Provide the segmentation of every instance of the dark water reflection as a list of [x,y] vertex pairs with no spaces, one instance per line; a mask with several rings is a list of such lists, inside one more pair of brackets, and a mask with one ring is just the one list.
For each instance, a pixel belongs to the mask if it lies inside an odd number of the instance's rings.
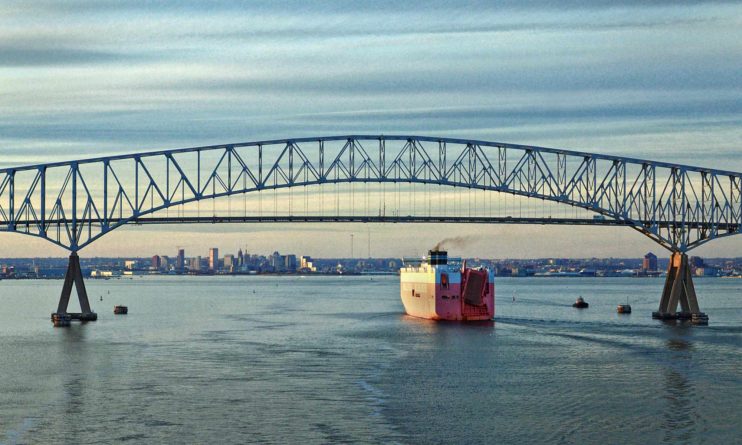
[[666,408],[663,413],[664,420],[663,425],[664,434],[662,443],[675,444],[688,443],[695,435],[697,414],[695,411],[695,405],[693,402],[695,394],[694,387],[684,375],[669,368],[665,373],[665,384],[663,389],[662,396],[666,402]]
[[[59,282],[0,282],[0,443],[53,443],[68,437],[80,443],[122,442],[141,443],[618,443],[733,443],[740,436],[742,306],[727,282],[702,280],[698,285],[712,325],[700,328],[681,323],[665,324],[650,320],[661,288],[660,280],[526,280],[498,280],[497,321],[467,324],[434,322],[402,316],[396,278],[324,277],[156,278],[89,282],[91,296],[111,290],[110,299],[130,306],[130,314],[120,318],[99,307],[99,322],[54,330],[47,319]],[[634,314],[617,316],[615,306],[630,294]],[[591,308],[578,312],[569,306],[577,294],[588,299]]]
[[[696,411],[696,395],[694,385],[687,376],[692,366],[692,354],[693,346],[692,342],[685,338],[669,338],[667,342],[667,348],[671,353],[670,358],[671,362],[665,370],[664,375],[664,385],[661,394],[666,403],[663,413],[663,443],[672,444],[679,444],[690,443],[694,437],[697,437],[697,420],[701,418]],[[673,335],[683,334],[688,335],[692,334],[691,327],[687,325],[668,327]]]

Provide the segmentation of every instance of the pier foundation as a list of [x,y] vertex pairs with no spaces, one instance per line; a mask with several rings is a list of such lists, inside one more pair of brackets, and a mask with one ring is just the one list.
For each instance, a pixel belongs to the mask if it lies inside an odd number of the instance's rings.
[[[78,256],[75,251],[69,256],[68,268],[66,272],[63,287],[58,306],[57,311],[51,314],[51,319],[55,326],[60,327],[69,326],[72,320],[76,320],[84,322],[97,320],[97,314],[91,310],[85,286]],[[67,311],[73,284],[75,286],[81,309],[81,313],[68,313]]]
[[[669,320],[689,320],[695,324],[708,324],[708,316],[704,313],[700,311],[693,282],[687,254],[680,252],[673,252],[668,267],[667,275],[658,311],[652,313],[652,317],[656,319]],[[681,310],[678,312],[678,304]]]

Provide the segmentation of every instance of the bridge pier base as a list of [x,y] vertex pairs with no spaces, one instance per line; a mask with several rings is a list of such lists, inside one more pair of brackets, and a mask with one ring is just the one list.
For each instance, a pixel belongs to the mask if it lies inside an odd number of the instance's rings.
[[[97,314],[91,310],[85,286],[78,256],[74,251],[70,256],[58,307],[56,312],[51,314],[51,320],[55,327],[62,327],[69,326],[72,320],[78,320],[84,322],[97,320]],[[73,283],[75,285],[81,309],[81,313],[68,313],[67,310],[72,290]]]
[[[704,313],[700,311],[693,282],[687,254],[680,252],[673,252],[668,267],[667,275],[658,311],[652,313],[652,317],[656,319],[669,320],[689,320],[694,324],[708,324],[708,316]],[[681,308],[681,312],[677,312],[678,304]]]

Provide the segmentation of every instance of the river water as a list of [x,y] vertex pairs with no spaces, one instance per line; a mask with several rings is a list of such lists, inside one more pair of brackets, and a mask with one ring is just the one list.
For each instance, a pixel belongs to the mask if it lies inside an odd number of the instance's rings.
[[[96,443],[120,442],[141,443],[574,443],[629,444],[738,443],[742,426],[742,280],[698,279],[695,285],[711,325],[698,327],[651,320],[663,285],[661,279],[609,278],[497,278],[497,321],[477,324],[439,323],[404,316],[398,293],[398,277],[159,277],[86,281],[98,322],[54,329],[48,319],[56,304],[62,281],[0,281],[0,444]],[[635,313],[621,316],[614,309],[628,297]],[[569,306],[581,294],[591,305],[582,312]],[[113,304],[129,305],[129,315],[113,316]]]

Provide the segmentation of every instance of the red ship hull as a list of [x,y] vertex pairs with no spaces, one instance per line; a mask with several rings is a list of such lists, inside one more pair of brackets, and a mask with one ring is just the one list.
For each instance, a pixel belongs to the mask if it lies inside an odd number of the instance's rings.
[[406,313],[411,316],[434,320],[451,320],[460,321],[491,320],[495,313],[495,291],[493,274],[486,270],[466,269],[462,271],[449,268],[447,264],[439,265],[424,264],[419,267],[405,267],[400,272],[400,294]]

